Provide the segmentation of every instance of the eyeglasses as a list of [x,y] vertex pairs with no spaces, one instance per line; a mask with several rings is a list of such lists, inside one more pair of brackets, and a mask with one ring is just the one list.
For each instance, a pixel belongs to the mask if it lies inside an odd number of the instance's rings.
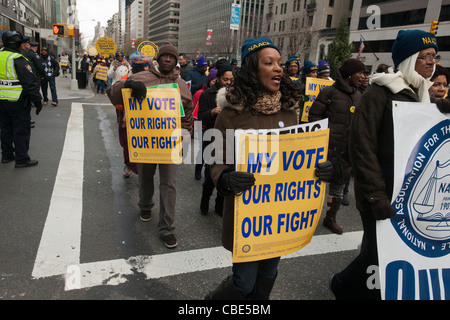
[[436,55],[428,54],[422,57],[421,57],[416,58],[420,60],[431,61],[435,61],[437,60],[437,56]]

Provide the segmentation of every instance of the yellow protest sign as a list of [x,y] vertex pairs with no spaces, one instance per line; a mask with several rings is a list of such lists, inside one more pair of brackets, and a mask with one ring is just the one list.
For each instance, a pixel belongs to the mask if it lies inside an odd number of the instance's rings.
[[125,113],[130,161],[136,163],[182,164],[181,116],[180,118],[180,94],[177,88],[147,88],[147,95],[145,99],[136,99],[131,97],[131,89],[122,89]]
[[113,39],[112,39],[108,37],[103,37],[99,39],[98,39],[96,43],[96,48],[98,53],[102,56],[106,57],[110,55],[115,55],[117,48],[116,44]]
[[306,77],[306,82],[305,95],[309,96],[309,101],[305,102],[303,108],[303,112],[301,121],[304,122],[308,122],[309,111],[316,98],[324,87],[330,86],[334,84],[334,81],[329,80],[325,79],[315,78],[308,77],[307,79]]
[[248,262],[283,256],[298,251],[310,242],[317,226],[321,213],[326,191],[326,183],[318,179],[315,175],[315,169],[319,163],[326,161],[328,149],[329,129],[320,131],[281,135],[272,135],[242,134],[238,137],[239,141],[237,170],[254,173],[256,180],[255,185],[241,195],[235,197],[235,211],[233,263]]
[[154,59],[157,57],[158,51],[159,50],[157,45],[154,43],[150,41],[144,41],[138,46],[137,51],[148,56],[153,59]]

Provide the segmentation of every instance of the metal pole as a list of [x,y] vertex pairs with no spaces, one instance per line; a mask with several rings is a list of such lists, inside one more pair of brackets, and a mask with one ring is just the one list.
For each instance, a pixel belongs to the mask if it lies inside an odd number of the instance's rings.
[[78,91],[78,83],[76,77],[76,55],[75,37],[72,37],[72,71],[71,90],[74,91]]

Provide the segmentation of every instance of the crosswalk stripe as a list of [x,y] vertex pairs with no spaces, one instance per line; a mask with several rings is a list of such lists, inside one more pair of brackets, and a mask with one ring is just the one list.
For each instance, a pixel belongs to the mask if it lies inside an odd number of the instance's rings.
[[[151,256],[138,256],[127,259],[121,259],[106,261],[102,261],[71,266],[66,274],[66,284],[65,288],[67,291],[103,285],[118,285],[128,281],[128,276],[141,273],[146,275],[146,279],[154,279],[196,272],[229,267],[232,265],[232,260],[231,253],[222,247],[209,248],[177,252]],[[315,236],[309,244],[298,252],[282,257],[282,259],[288,259],[328,253],[356,250],[362,238],[362,232],[349,232],[342,235],[334,234]]]
[[[48,213],[32,273],[33,278],[44,278],[54,276],[65,276],[66,281],[65,290],[72,290],[103,285],[117,285],[127,281],[127,276],[143,272],[148,280],[177,275],[228,267],[232,265],[231,253],[222,247],[217,247],[185,251],[149,256],[137,256],[126,259],[120,259],[87,263],[80,263],[81,226],[83,199],[84,136],[83,113],[83,104],[73,103],[67,127],[66,137]],[[342,235],[326,235],[314,236],[310,244],[301,250],[282,259],[288,259],[306,256],[353,250],[357,249],[362,237],[362,232],[349,232]]]
[[71,113],[67,126],[65,142],[58,170],[48,213],[36,258],[32,274],[33,277],[38,278],[64,273],[67,265],[79,263],[82,207],[84,152],[84,128],[83,109],[82,104],[73,103]]

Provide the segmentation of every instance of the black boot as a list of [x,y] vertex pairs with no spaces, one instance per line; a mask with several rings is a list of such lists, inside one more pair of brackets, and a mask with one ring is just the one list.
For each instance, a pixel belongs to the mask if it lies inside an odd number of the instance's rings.
[[257,278],[255,287],[253,295],[251,299],[254,300],[269,300],[270,294],[274,285],[276,278],[270,278],[259,276]]
[[220,216],[222,216],[223,210],[224,197],[222,195],[218,194],[217,194],[215,202],[215,212]]
[[215,290],[206,295],[204,299],[207,300],[244,300],[244,299],[237,291],[234,285],[233,278],[232,276],[228,276]]
[[210,198],[204,194],[203,194],[201,199],[200,208],[201,214],[206,215],[208,214],[209,208],[209,202]]

